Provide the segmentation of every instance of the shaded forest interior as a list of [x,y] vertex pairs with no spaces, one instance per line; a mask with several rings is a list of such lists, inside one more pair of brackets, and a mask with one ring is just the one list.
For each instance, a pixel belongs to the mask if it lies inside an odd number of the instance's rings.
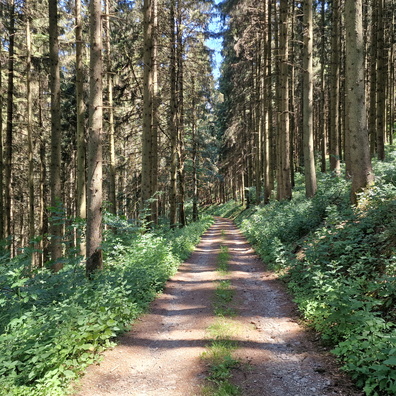
[[[291,198],[296,172],[305,174],[307,197],[316,192],[316,171],[344,172],[352,181],[352,196],[373,181],[370,158],[385,159],[385,143],[393,144],[394,118],[394,4],[388,1],[365,1],[349,6],[339,1],[276,2],[228,1],[218,4],[148,0],[142,4],[129,2],[84,3],[61,2],[11,1],[2,3],[1,116],[1,166],[0,239],[6,239],[12,256],[38,238],[34,244],[42,253],[35,253],[35,265],[42,266],[50,259],[55,270],[59,270],[63,249],[60,242],[75,219],[87,219],[88,259],[100,246],[103,211],[137,221],[144,219],[155,225],[166,217],[171,227],[186,225],[186,206],[192,205],[192,220],[198,219],[198,206],[234,199],[256,204]],[[213,52],[207,45],[216,35],[223,38],[221,75],[217,83],[212,74]],[[80,245],[80,233],[77,229],[65,239],[73,246]],[[222,18],[221,32],[210,32],[214,19]],[[64,222],[49,221],[61,217]]]
[[[68,301],[69,292],[62,288],[62,298],[52,291],[41,301],[39,282],[56,289],[56,275],[73,290],[87,287],[93,294],[101,272],[119,260],[124,263],[121,252],[141,258],[147,264],[142,252],[153,248],[160,261],[160,273],[147,273],[156,279],[147,282],[147,296],[153,296],[209,223],[204,210],[216,204],[225,209],[230,201],[241,219],[240,206],[250,215],[284,204],[285,213],[304,198],[307,217],[310,208],[318,209],[309,221],[304,220],[293,241],[283,241],[284,228],[272,246],[280,255],[267,251],[268,259],[279,263],[299,251],[299,241],[328,219],[328,226],[337,224],[336,208],[351,211],[367,210],[377,222],[361,232],[382,234],[371,246],[386,246],[375,253],[386,261],[372,267],[381,275],[383,289],[363,292],[388,304],[374,317],[393,330],[395,294],[395,179],[395,26],[396,5],[394,0],[279,0],[225,0],[219,3],[178,0],[64,0],[5,0],[0,3],[0,195],[1,307],[14,306],[1,319],[5,345],[16,337],[12,328],[33,315],[17,316],[49,301]],[[28,387],[48,373],[45,369],[34,369],[21,380],[20,354],[12,352],[0,373],[9,375],[6,387],[12,395],[21,384]],[[97,334],[111,327],[106,342],[138,314],[124,314],[118,305],[115,314],[123,324],[90,331]],[[216,79],[213,73],[215,54],[209,43],[222,38],[220,76]],[[395,337],[387,344],[383,367],[395,367]],[[75,375],[70,362],[58,372],[59,385]],[[380,389],[396,394],[395,372]],[[87,362],[91,362],[90,347],[82,348]],[[378,388],[362,380],[368,394]],[[355,213],[353,222],[360,225],[365,222]],[[323,198],[326,187],[335,194]],[[254,241],[260,245],[264,240],[253,234]],[[333,271],[349,272],[346,265]],[[135,244],[133,254],[127,244]],[[126,297],[120,293],[115,302]]]

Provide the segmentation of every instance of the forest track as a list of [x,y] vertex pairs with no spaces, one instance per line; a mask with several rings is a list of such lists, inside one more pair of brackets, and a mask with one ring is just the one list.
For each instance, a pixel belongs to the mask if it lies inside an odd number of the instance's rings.
[[216,217],[216,222],[203,236],[201,241],[189,259],[181,265],[177,274],[169,280],[164,291],[152,304],[148,313],[134,324],[132,330],[121,337],[118,346],[105,352],[101,364],[90,366],[77,387],[76,396],[100,396],[104,395],[131,396],[190,396],[201,395],[205,384],[208,369],[201,357],[209,343],[207,329],[216,319],[213,312],[213,304],[217,281],[224,278],[216,269],[216,262],[221,246],[227,246],[230,256],[228,264],[230,273],[225,277],[230,280],[235,293],[232,305],[237,314],[232,320],[237,331],[234,337],[238,346],[232,355],[241,362],[233,371],[233,382],[238,385],[243,396],[328,396],[332,395],[355,396],[362,395],[339,370],[334,359],[317,340],[314,334],[306,330],[299,324],[295,306],[283,285],[272,272],[267,271],[264,265],[243,236],[230,220]]

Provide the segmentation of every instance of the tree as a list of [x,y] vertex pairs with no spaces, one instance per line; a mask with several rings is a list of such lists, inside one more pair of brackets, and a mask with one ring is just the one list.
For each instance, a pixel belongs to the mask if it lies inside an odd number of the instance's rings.
[[8,238],[12,236],[12,174],[13,152],[13,125],[14,103],[14,60],[15,52],[14,54],[15,36],[15,5],[14,0],[11,0],[9,4],[9,30],[8,28],[9,35],[8,64],[7,98],[7,117],[5,143],[5,176],[4,180],[5,196],[5,234]]
[[102,57],[101,0],[91,0],[90,5],[90,88],[89,111],[89,127],[88,150],[88,182],[87,229],[86,272],[89,277],[96,271],[102,269],[102,251],[101,247],[102,239],[102,206],[103,202],[102,187],[102,133],[103,123],[102,116],[103,112],[102,105],[102,96],[103,92],[102,81],[103,64]]
[[143,87],[143,122],[142,145],[142,210],[147,210],[149,207],[149,201],[152,192],[151,183],[151,171],[153,150],[152,139],[153,103],[153,9],[152,0],[145,0],[143,6],[143,14],[144,20],[143,24],[144,28],[144,43],[143,58],[144,64]]
[[312,16],[312,0],[304,0],[304,59],[303,68],[304,72],[303,101],[303,125],[304,147],[304,159],[305,179],[306,197],[314,197],[317,188],[316,181],[316,175],[314,153],[313,130],[313,81],[312,58],[313,25]]
[[[76,132],[77,149],[76,156],[76,193],[77,197],[76,204],[77,211],[76,212],[77,218],[86,219],[86,160],[85,127],[84,85],[83,57],[83,38],[82,33],[83,29],[81,11],[81,0],[75,0],[75,17],[76,27],[75,31],[76,49],[76,105],[77,109]],[[84,242],[80,241],[80,253],[84,256],[86,247]],[[82,239],[82,236],[78,234],[78,239]]]
[[114,110],[113,93],[113,74],[111,58],[111,44],[110,15],[110,9],[109,0],[105,0],[105,30],[106,34],[105,38],[106,58],[106,66],[107,94],[108,116],[108,130],[109,152],[109,165],[108,180],[109,188],[108,197],[110,204],[109,211],[115,215],[117,210],[116,195],[116,169],[115,146]]
[[340,80],[339,76],[340,70],[340,50],[339,46],[340,24],[340,0],[332,0],[332,27],[331,50],[331,66],[330,89],[330,118],[329,141],[330,165],[330,170],[339,173],[340,169],[340,157],[339,134],[339,112]]
[[362,16],[362,0],[346,0],[345,7],[346,41],[346,111],[347,118],[346,129],[350,153],[350,167],[352,175],[351,199],[352,203],[357,204],[357,194],[373,182],[374,176],[371,165],[366,117],[364,74],[364,50]]
[[[30,242],[34,238],[35,232],[35,211],[34,178],[34,165],[33,158],[34,154],[33,149],[32,106],[31,73],[31,34],[30,30],[31,28],[30,1],[26,0],[25,3],[26,29],[26,44],[27,48],[26,67],[26,80],[27,102],[27,121],[28,155],[29,159],[28,172],[29,207],[29,229],[28,236]],[[32,266],[34,266],[34,255],[32,255]]]
[[288,35],[289,31],[288,26],[289,21],[288,0],[280,0],[280,7],[279,50],[280,71],[279,80],[279,110],[278,108],[279,129],[277,145],[278,145],[277,187],[277,196],[278,200],[292,199],[291,173],[290,162],[290,141],[289,118],[289,109],[288,56]]
[[177,85],[176,72],[176,38],[175,11],[174,0],[170,0],[170,12],[169,16],[170,26],[170,38],[169,42],[170,52],[170,92],[169,115],[168,121],[170,140],[170,175],[169,198],[169,219],[171,228],[175,228],[177,224],[177,182],[178,160],[178,131],[177,108],[177,90],[176,83]]
[[[2,123],[3,117],[3,96],[1,91],[0,93],[0,240],[4,240],[4,195],[3,197],[4,186],[3,169],[4,171],[3,154],[3,121]],[[0,88],[2,85],[2,60],[0,57]]]
[[387,59],[385,47],[385,31],[384,24],[385,26],[384,17],[385,17],[384,10],[384,0],[378,0],[378,25],[376,41],[378,46],[377,51],[377,93],[377,112],[376,121],[377,137],[376,142],[378,159],[383,161],[385,158],[385,135],[386,113],[386,103],[387,95],[386,91],[387,81]]
[[60,260],[62,253],[62,246],[61,242],[62,234],[62,225],[58,218],[59,213],[62,209],[61,170],[61,132],[60,95],[60,76],[59,53],[58,30],[58,13],[57,0],[49,0],[49,18],[50,80],[51,104],[51,164],[50,168],[51,204],[53,215],[51,222],[51,243],[50,247],[52,264],[53,271],[58,271],[64,266]]

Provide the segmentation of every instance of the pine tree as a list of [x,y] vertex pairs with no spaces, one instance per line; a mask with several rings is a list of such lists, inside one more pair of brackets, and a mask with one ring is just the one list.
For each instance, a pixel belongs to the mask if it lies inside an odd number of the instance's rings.
[[102,82],[103,63],[102,58],[102,34],[101,23],[102,13],[100,0],[91,0],[90,7],[90,86],[89,113],[88,163],[88,178],[87,231],[86,272],[89,277],[94,272],[103,268],[101,247],[102,239],[102,207],[103,203],[102,186],[102,133],[103,123],[102,116],[103,112],[102,105],[102,95],[103,91]]
[[364,62],[362,16],[362,0],[346,0],[345,7],[346,39],[346,95],[347,133],[351,162],[350,167],[352,174],[352,180],[351,199],[352,203],[357,203],[357,194],[372,183],[374,179],[374,175],[371,165],[366,117],[364,73]]

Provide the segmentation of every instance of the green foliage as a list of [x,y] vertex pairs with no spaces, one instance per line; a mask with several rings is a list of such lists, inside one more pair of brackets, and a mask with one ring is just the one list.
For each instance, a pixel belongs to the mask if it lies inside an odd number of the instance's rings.
[[202,358],[208,365],[209,374],[206,379],[210,382],[209,386],[205,388],[203,393],[212,396],[223,396],[240,395],[240,391],[238,387],[234,385],[229,381],[232,379],[232,370],[240,365],[240,362],[232,357],[232,353],[237,347],[237,343],[229,338],[227,334],[229,331],[229,324],[225,323],[222,323],[217,325],[216,332],[217,336],[212,340],[206,351],[202,354]]
[[219,282],[215,292],[214,310],[215,316],[228,317],[235,316],[235,311],[230,304],[232,302],[234,295],[234,291],[231,287],[231,284],[229,280],[223,280]]
[[[334,346],[334,352],[339,358],[345,368],[368,395],[396,395],[396,186],[396,173],[394,163],[376,163],[376,184],[359,196],[358,208],[349,207],[348,182],[329,174],[321,177],[318,193],[312,200],[304,198],[302,185],[297,185],[293,200],[289,202],[274,202],[263,207],[256,207],[237,215],[236,221],[268,265],[281,273],[288,284],[308,324],[321,333],[325,342]],[[233,211],[229,206],[226,211]]]
[[67,386],[86,366],[97,360],[101,351],[112,345],[116,335],[128,329],[132,321],[142,312],[161,289],[164,283],[175,271],[180,261],[186,258],[212,220],[207,217],[181,230],[143,234],[135,226],[124,219],[112,219],[112,231],[107,234],[103,246],[105,258],[105,268],[90,281],[86,279],[84,264],[75,259],[66,260],[64,269],[55,275],[46,269],[38,269],[32,274],[27,273],[29,253],[22,254],[11,260],[5,255],[1,257],[0,274],[0,350],[0,395],[65,395]]
[[226,203],[221,205],[214,205],[207,208],[206,207],[205,213],[210,214],[214,216],[219,216],[223,217],[234,218],[239,214],[245,210],[245,209],[241,204],[234,201],[230,201]]
[[221,245],[223,246],[220,246],[220,252],[217,257],[217,270],[224,274],[227,274],[228,272],[228,263],[230,255],[229,252],[228,248],[229,247]]

